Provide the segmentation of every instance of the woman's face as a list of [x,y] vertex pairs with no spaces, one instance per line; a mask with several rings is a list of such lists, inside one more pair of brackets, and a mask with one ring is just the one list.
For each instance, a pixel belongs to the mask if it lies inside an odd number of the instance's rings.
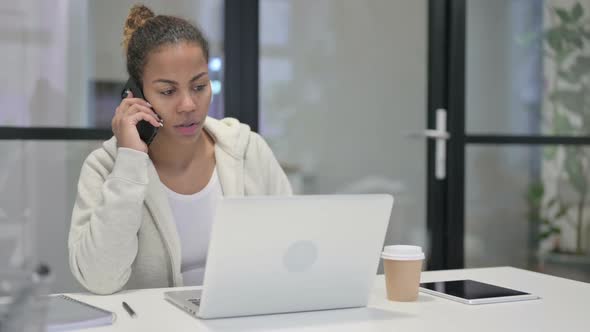
[[150,53],[143,73],[143,89],[144,95],[158,115],[162,118],[164,126],[159,129],[157,137],[169,139],[178,142],[194,142],[200,137],[205,119],[207,115],[211,97],[211,93],[207,62],[200,47],[193,43],[183,42],[164,46]]

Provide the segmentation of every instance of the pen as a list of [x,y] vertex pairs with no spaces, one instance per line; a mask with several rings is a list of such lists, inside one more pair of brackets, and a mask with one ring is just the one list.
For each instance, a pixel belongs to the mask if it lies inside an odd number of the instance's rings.
[[135,318],[137,315],[133,310],[127,303],[123,301],[122,304],[123,307],[132,318]]

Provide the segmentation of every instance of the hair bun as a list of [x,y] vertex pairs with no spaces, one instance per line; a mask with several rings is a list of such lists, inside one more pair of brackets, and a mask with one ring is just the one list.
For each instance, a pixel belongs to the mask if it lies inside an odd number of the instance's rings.
[[125,22],[123,38],[122,45],[126,53],[127,51],[128,45],[131,38],[134,32],[139,28],[144,25],[147,21],[155,16],[154,12],[143,4],[134,4],[131,8]]

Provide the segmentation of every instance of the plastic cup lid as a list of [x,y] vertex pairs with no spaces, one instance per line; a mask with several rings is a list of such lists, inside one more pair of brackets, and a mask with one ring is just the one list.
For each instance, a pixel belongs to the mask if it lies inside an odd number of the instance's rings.
[[402,245],[393,245],[389,246],[385,246],[381,256],[382,258],[394,260],[421,260],[425,258],[425,256],[420,246]]

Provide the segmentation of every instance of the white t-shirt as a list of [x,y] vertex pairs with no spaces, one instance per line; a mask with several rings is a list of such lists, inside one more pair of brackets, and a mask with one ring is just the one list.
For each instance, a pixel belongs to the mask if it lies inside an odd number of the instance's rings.
[[202,285],[205,269],[207,254],[216,205],[219,199],[223,195],[216,169],[214,169],[213,173],[207,185],[200,191],[194,194],[188,195],[179,194],[166,187],[172,212],[178,232],[181,244],[181,270],[185,286]]

